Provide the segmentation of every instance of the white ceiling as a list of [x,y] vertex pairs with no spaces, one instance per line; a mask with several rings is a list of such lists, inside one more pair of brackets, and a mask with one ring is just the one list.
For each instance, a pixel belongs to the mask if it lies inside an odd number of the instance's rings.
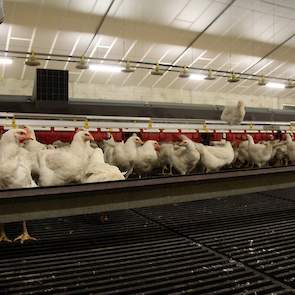
[[[201,31],[219,14],[230,1],[222,0],[116,0],[109,13],[98,35],[87,52],[86,56],[138,60],[151,62],[172,63],[175,59],[197,35]],[[225,70],[245,71],[277,45],[295,33],[295,0],[237,0],[195,43],[192,49],[188,50],[176,64]],[[51,53],[81,56],[87,47],[99,23],[111,0],[4,0],[6,19],[4,24],[0,25],[0,49]],[[244,80],[235,84],[228,83],[222,78],[212,81],[194,81],[177,78],[177,73],[170,72],[160,77],[148,75],[148,71],[138,69],[134,74],[115,74],[76,70],[74,63],[48,61],[41,64],[45,68],[66,69],[70,70],[70,80],[78,82],[133,86],[187,89],[205,91],[216,91],[252,95],[262,95],[286,97],[295,94],[295,90],[275,90],[257,86],[255,81]],[[295,78],[295,37],[267,58],[249,70],[248,73],[270,75],[287,78]],[[24,66],[23,60],[16,59],[12,65],[0,67],[0,76],[6,78],[33,79],[35,69]]]

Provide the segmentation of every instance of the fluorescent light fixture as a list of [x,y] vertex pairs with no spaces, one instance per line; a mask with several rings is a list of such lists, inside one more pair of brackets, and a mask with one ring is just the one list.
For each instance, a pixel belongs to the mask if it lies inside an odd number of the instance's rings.
[[92,70],[100,72],[116,73],[120,73],[122,71],[122,67],[113,65],[97,64],[90,64],[89,67],[90,70]]
[[272,88],[280,89],[284,89],[285,87],[285,85],[281,83],[272,82],[268,82],[267,84],[266,82],[266,86]]
[[190,74],[189,79],[192,80],[203,80],[207,77],[205,75],[199,74]]
[[12,59],[4,57],[0,57],[0,64],[6,64],[4,65],[12,64]]

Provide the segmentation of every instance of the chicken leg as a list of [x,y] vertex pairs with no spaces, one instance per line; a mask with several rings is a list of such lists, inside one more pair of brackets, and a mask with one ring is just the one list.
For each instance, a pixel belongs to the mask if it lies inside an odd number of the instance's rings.
[[10,242],[10,243],[12,242],[6,235],[4,224],[0,224],[0,242]]
[[23,241],[30,240],[38,240],[35,238],[30,236],[27,229],[26,221],[23,221],[22,225],[23,229],[23,233],[16,238],[15,237],[14,242],[20,240],[20,243],[22,244],[25,242]]

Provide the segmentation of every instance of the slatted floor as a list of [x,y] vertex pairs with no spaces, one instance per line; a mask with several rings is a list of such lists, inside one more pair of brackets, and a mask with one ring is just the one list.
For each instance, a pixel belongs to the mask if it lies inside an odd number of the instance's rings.
[[[67,218],[40,220],[29,223],[30,233],[39,240],[25,244],[0,244],[0,294],[161,294],[257,294],[295,294],[295,204],[292,191],[288,189],[288,194],[284,191],[283,196],[278,192],[255,194],[156,207],[114,212],[110,214],[110,220],[103,225],[99,220],[98,215],[80,216]],[[7,228],[7,235],[12,238],[19,234],[20,224],[10,224]]]

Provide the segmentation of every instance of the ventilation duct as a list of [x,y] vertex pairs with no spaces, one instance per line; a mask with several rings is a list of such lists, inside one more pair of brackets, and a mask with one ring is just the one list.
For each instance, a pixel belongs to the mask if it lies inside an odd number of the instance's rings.
[[67,104],[68,102],[68,71],[61,70],[43,69],[37,69],[34,83],[33,96],[34,102],[54,103],[54,104],[58,103]]

